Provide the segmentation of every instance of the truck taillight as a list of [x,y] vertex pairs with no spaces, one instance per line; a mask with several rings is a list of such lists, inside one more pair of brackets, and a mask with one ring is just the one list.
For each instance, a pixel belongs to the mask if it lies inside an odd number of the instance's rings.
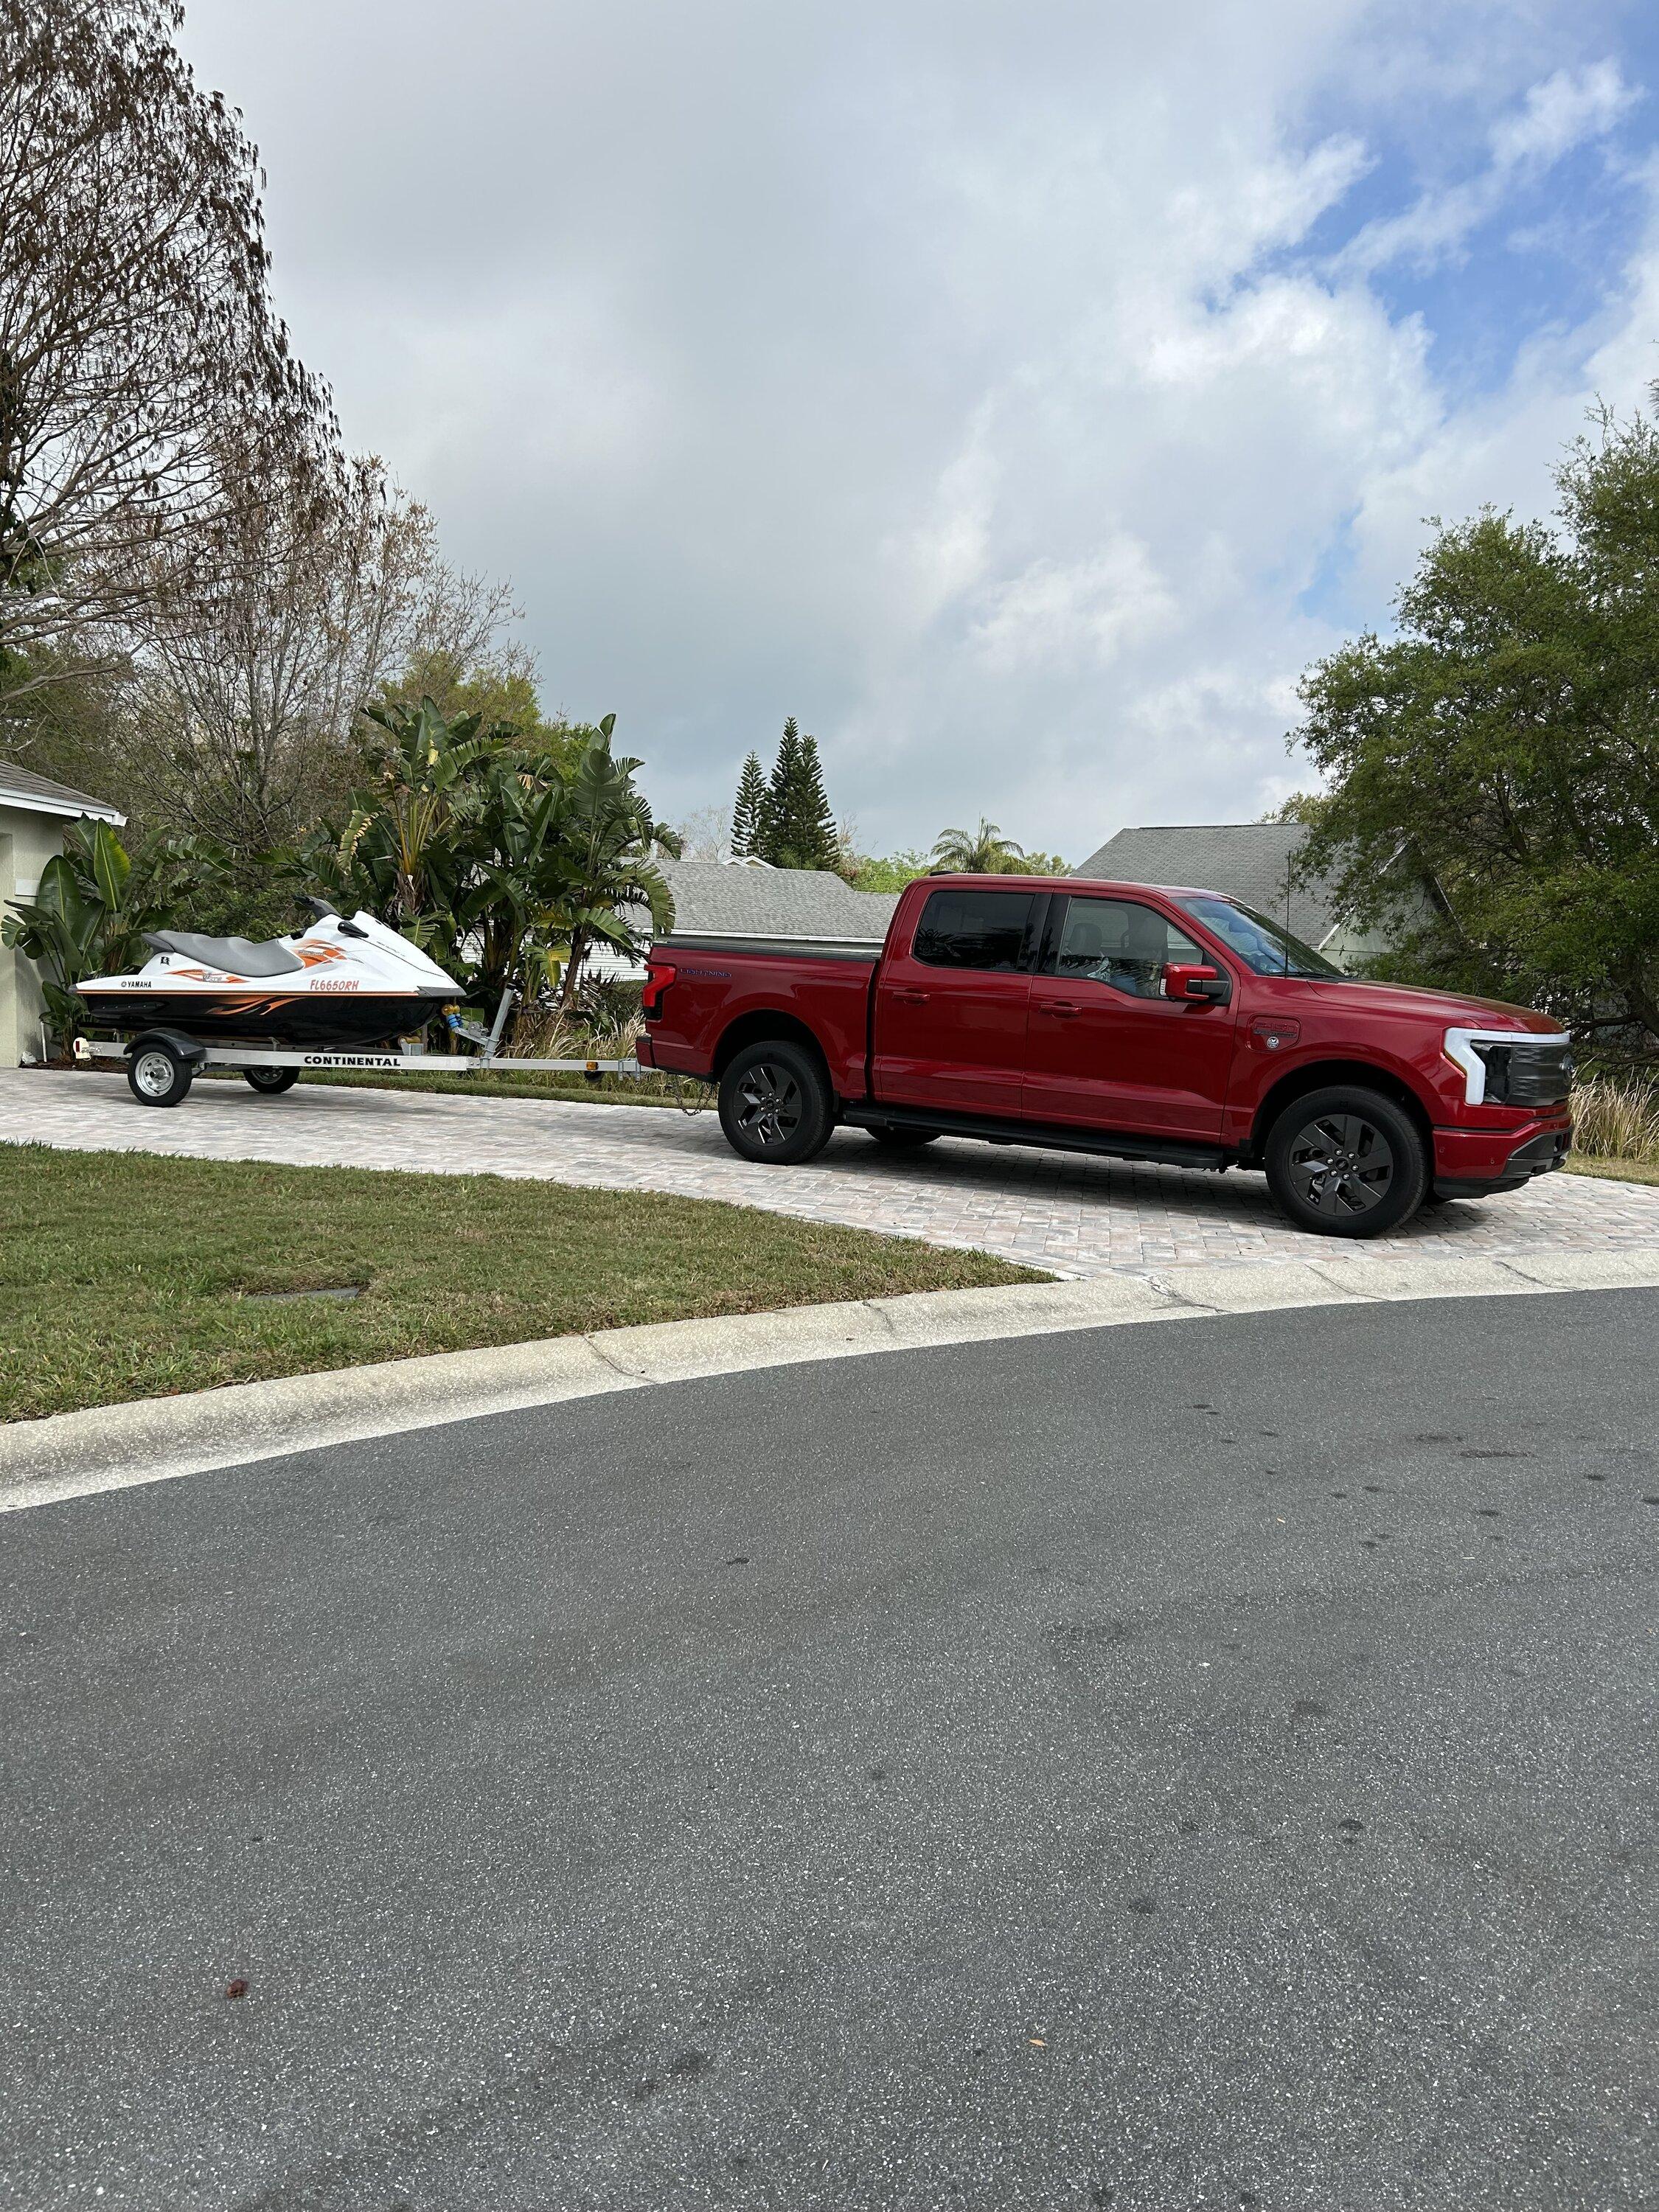
[[663,995],[674,979],[677,971],[672,964],[653,961],[648,965],[647,975],[641,995],[641,1011],[647,1020],[654,1020],[661,1015]]

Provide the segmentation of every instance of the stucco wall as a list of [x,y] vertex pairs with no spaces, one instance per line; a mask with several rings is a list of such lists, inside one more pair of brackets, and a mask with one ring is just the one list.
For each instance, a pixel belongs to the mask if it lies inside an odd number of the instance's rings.
[[[57,817],[0,804],[0,912],[8,911],[3,902],[14,897],[32,896],[47,860],[60,851],[64,821]],[[42,1002],[33,965],[15,951],[0,947],[0,1066],[14,1066],[24,1059],[39,1059],[41,1049],[40,1019]]]

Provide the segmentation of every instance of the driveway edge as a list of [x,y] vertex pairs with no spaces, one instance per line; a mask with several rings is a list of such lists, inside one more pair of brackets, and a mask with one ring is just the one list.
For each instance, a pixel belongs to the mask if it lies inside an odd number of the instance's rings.
[[1345,1249],[1310,1260],[1235,1262],[1037,1284],[929,1292],[630,1328],[330,1370],[81,1411],[0,1426],[0,1513],[270,1458],[598,1395],[790,1364],[1033,1334],[1295,1308],[1419,1298],[1533,1295],[1584,1289],[1659,1287],[1659,1249],[1506,1258],[1376,1256]]

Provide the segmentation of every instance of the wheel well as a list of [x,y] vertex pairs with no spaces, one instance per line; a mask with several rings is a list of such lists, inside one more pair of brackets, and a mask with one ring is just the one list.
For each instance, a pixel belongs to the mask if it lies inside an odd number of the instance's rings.
[[1432,1161],[1432,1127],[1430,1113],[1411,1086],[1390,1073],[1368,1063],[1340,1060],[1310,1063],[1288,1072],[1264,1097],[1254,1120],[1249,1146],[1250,1157],[1260,1158],[1271,1128],[1283,1109],[1299,1097],[1340,1084],[1355,1084],[1376,1091],[1401,1107],[1415,1121],[1423,1138],[1428,1158]]
[[780,1012],[763,1011],[746,1014],[732,1023],[720,1038],[714,1057],[713,1077],[718,1080],[738,1054],[752,1044],[785,1039],[808,1049],[828,1069],[822,1045],[809,1027],[797,1018]]

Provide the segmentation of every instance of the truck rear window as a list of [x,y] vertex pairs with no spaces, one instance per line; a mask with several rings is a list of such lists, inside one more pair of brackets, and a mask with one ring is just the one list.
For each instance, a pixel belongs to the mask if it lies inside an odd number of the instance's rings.
[[1036,894],[1027,891],[940,889],[928,897],[913,940],[912,957],[919,962],[934,966],[996,971],[1018,970]]

